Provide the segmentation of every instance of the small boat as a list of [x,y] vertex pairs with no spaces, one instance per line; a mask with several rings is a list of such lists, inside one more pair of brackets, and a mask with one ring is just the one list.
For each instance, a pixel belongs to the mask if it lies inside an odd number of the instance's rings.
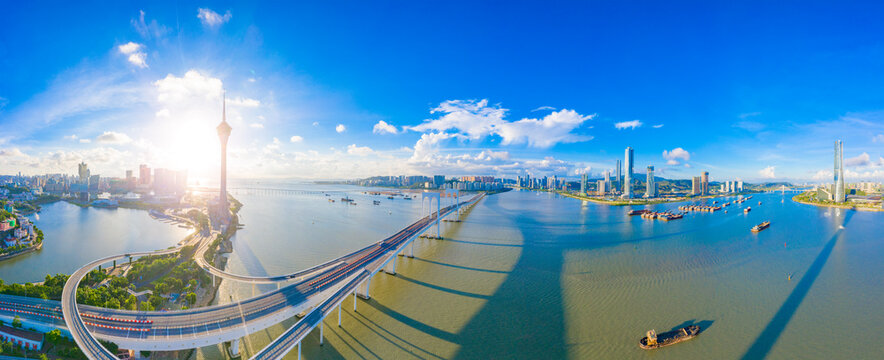
[[767,228],[770,226],[770,222],[768,221],[766,221],[751,228],[751,231],[754,232],[758,232]]
[[694,338],[700,333],[700,327],[696,325],[693,325],[680,329],[659,334],[656,334],[655,330],[651,330],[647,332],[647,336],[643,338],[639,341],[639,346],[643,349],[649,350],[671,345]]
[[380,201],[376,200],[373,200],[373,204],[376,205],[380,205]]
[[637,215],[641,215],[646,213],[650,211],[649,210],[645,210],[644,209],[640,210],[631,210],[626,214],[632,216]]
[[763,203],[760,201],[759,200],[758,205],[761,205]]
[[751,207],[748,207],[744,209],[744,213],[747,213],[751,211]]
[[392,200],[393,199],[395,198],[392,196],[388,196],[387,198]]
[[328,200],[330,203],[334,203],[336,201],[333,199],[328,199]]

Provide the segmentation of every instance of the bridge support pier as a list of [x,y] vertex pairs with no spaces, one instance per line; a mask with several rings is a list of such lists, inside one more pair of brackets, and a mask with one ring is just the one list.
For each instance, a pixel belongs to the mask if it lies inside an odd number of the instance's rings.
[[354,305],[354,312],[358,311],[357,310],[357,293],[355,289],[353,293],[354,297],[353,303]]
[[229,355],[233,358],[239,357],[240,355],[240,339],[236,339],[232,341],[230,346],[228,350],[229,351]]
[[319,342],[321,347],[323,345],[324,339],[324,327],[323,322],[324,324],[324,320],[323,318],[320,322],[320,340]]
[[391,275],[395,275],[396,273],[396,269],[395,271],[397,258],[395,255],[385,266],[384,268],[384,272]]
[[[341,324],[341,320],[342,306],[342,301],[339,305],[338,320],[338,325],[340,328]],[[355,302],[355,299],[354,300]]]
[[356,293],[358,296],[366,300],[370,299],[370,285],[371,277],[370,277],[364,281],[358,286],[357,285]]
[[414,257],[414,253],[413,249],[414,245],[414,240],[413,240],[409,243],[408,248],[408,250],[406,255],[408,258],[412,258]]
[[301,342],[299,341],[297,345],[298,351],[298,360],[302,359],[301,358]]

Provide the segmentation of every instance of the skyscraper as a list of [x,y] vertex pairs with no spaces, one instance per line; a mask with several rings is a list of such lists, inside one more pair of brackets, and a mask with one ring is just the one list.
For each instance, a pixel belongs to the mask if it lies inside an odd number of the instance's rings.
[[627,147],[625,151],[625,161],[626,170],[624,175],[623,186],[623,197],[628,198],[632,197],[631,185],[633,173],[634,157],[633,149],[631,147]]
[[618,191],[622,191],[622,175],[621,164],[620,160],[616,160],[616,172],[615,187]]
[[846,200],[843,166],[843,145],[841,140],[836,140],[834,146],[834,201],[840,203]]
[[652,198],[657,196],[656,188],[656,184],[654,180],[654,166],[648,166],[647,169],[646,192],[645,197]]
[[90,176],[90,172],[86,163],[85,162],[81,162],[78,166],[78,171],[79,179],[80,183],[89,185],[88,184],[88,183]]
[[582,195],[586,195],[587,177],[587,173],[585,172],[581,175],[580,190],[580,194]]
[[139,167],[139,178],[138,183],[142,185],[150,185],[151,183],[151,169],[145,164],[141,164]]
[[219,202],[219,210],[221,211],[222,221],[226,221],[229,214],[229,208],[226,187],[226,147],[232,128],[226,121],[226,93],[222,103],[222,121],[216,128],[221,145],[221,156],[220,179]]
[[703,171],[701,177],[702,177],[701,190],[702,195],[708,195],[709,193],[709,182],[708,184],[709,178],[709,173],[705,171]]
[[696,195],[700,195],[701,191],[701,177],[697,176],[693,176],[695,177],[692,177],[692,188],[691,195],[696,196]]

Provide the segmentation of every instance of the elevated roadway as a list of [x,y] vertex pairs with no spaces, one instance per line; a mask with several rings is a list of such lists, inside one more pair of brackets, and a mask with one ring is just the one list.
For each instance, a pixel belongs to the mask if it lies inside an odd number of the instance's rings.
[[[139,350],[178,350],[200,347],[234,340],[270,326],[310,309],[321,310],[316,315],[302,319],[296,325],[304,323],[312,330],[327,315],[328,308],[343,299],[339,295],[358,291],[359,286],[367,286],[372,275],[395,259],[396,254],[400,252],[424,231],[454,210],[456,206],[452,205],[421,219],[390,237],[342,257],[296,273],[275,277],[251,277],[232,274],[207,266],[207,270],[215,275],[239,281],[258,282],[295,281],[289,285],[239,302],[181,311],[163,312],[132,311],[79,306],[76,302],[76,288],[88,272],[102,264],[130,256],[160,255],[178,252],[181,248],[152,252],[122,254],[96,260],[75,271],[65,285],[62,295],[61,305],[64,322],[74,338],[86,355],[92,359],[113,359],[113,355],[98,342],[98,338],[116,343],[123,348]],[[303,326],[301,331],[289,329],[285,336],[270,344],[275,348],[263,353],[270,358],[290,350],[292,341],[300,342]],[[469,204],[479,200],[482,194],[458,205]],[[199,250],[206,246],[206,241],[200,241]],[[52,314],[53,310],[45,309],[46,314]]]

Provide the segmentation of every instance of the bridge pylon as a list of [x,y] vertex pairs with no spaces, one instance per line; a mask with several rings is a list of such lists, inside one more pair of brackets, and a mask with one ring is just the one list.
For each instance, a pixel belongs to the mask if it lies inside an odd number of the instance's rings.
[[439,220],[440,222],[439,216],[441,212],[441,198],[439,192],[422,192],[422,211],[423,209],[424,201],[429,198],[428,216],[432,217],[433,213],[432,208],[433,201],[435,200],[437,206],[436,217],[435,216],[436,233],[435,237],[425,236],[429,238],[441,239],[440,225]]

